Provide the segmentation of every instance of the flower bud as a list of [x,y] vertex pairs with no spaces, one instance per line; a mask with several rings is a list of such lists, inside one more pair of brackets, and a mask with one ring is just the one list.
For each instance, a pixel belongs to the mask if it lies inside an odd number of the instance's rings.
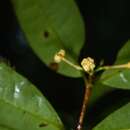
[[65,56],[65,52],[62,48],[58,53],[55,54],[54,59],[54,60],[56,63],[60,63],[61,61]]
[[95,68],[95,64],[93,59],[89,57],[85,58],[84,58],[81,63],[81,65],[86,72],[89,73],[93,72],[94,68]]

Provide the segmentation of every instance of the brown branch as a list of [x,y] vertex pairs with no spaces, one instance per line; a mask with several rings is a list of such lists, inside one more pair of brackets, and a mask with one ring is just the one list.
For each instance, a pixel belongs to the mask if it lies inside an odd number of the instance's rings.
[[89,99],[91,95],[92,81],[90,76],[89,79],[85,79],[85,89],[83,102],[80,114],[77,126],[76,125],[76,130],[82,130],[83,123],[86,111],[89,101]]

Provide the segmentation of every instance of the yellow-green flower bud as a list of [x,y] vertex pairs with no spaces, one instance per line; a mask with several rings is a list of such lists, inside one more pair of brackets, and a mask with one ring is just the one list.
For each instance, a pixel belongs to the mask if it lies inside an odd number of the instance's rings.
[[54,61],[57,63],[60,63],[65,56],[65,52],[62,48],[58,53],[56,53],[54,57]]
[[95,65],[94,60],[92,58],[88,57],[86,58],[84,58],[81,63],[81,65],[85,71],[85,72],[90,73],[94,71]]

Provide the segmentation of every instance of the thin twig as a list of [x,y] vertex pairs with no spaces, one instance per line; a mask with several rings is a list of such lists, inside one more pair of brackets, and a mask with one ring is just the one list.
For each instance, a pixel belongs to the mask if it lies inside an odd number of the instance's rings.
[[100,67],[94,71],[97,72],[103,70],[116,69],[122,69],[120,68],[125,69],[130,69],[130,62],[127,62],[129,63],[118,65],[108,66],[104,66]]
[[82,130],[84,117],[85,117],[86,110],[88,105],[90,96],[91,96],[91,92],[92,84],[91,77],[89,77],[88,81],[86,78],[85,81],[85,89],[83,102],[80,114],[77,126],[76,125],[76,130]]
[[65,58],[62,58],[63,61],[68,64],[72,67],[78,70],[81,70],[82,72],[83,68],[78,65],[76,65],[71,62]]

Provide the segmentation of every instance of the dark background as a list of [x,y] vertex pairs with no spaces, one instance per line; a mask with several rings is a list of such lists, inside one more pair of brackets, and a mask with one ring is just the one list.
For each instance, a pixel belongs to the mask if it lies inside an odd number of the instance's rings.
[[[69,78],[56,74],[47,68],[38,58],[28,46],[24,38],[24,34],[20,30],[20,28],[16,18],[9,0],[3,0],[0,4],[0,56],[6,59],[10,62],[11,66],[15,66],[16,71],[20,73],[25,76],[40,89],[49,100],[59,113],[62,118],[67,125],[73,126],[74,120],[76,117],[79,109],[82,103],[83,91],[84,91],[83,87],[83,83],[82,79],[75,79]],[[79,59],[85,56],[90,56],[95,59],[97,64],[103,59],[104,59],[105,64],[112,64],[116,57],[117,52],[130,37],[130,1],[128,0],[83,0],[76,0],[76,4],[77,3],[83,17],[86,29],[86,41],[82,49],[81,54]],[[105,100],[101,99],[96,106],[92,107],[88,112],[92,119],[88,119],[91,124],[91,120],[94,120],[94,114],[99,115],[102,113],[101,108],[105,109],[104,107],[111,106],[111,102],[117,103],[119,98],[125,96],[126,98],[123,103],[128,101],[129,97],[130,97],[128,92],[119,90],[116,90],[102,98]],[[96,124],[98,121],[95,121],[92,126]],[[103,118],[99,116],[99,120]]]

